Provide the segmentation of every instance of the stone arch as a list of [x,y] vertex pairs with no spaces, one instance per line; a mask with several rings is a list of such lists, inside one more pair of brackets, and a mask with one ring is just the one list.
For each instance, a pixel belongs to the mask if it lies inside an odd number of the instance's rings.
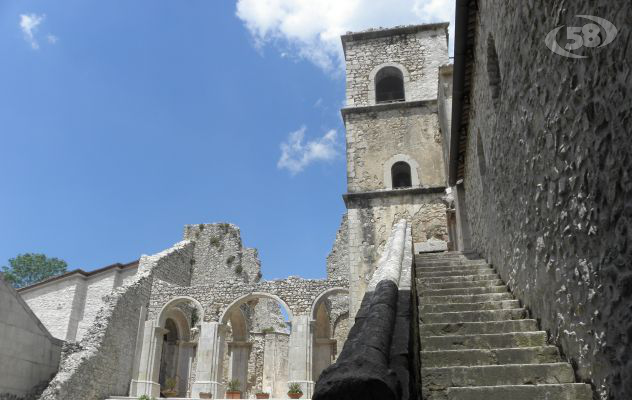
[[394,68],[398,70],[401,74],[403,82],[404,90],[404,101],[410,101],[410,75],[406,68],[402,64],[390,62],[380,64],[373,68],[369,75],[369,80],[368,97],[369,105],[373,105],[378,104],[376,100],[377,95],[376,90],[376,78],[378,75],[378,73],[386,68]]
[[[177,378],[177,391],[180,396],[186,395],[190,382],[191,373],[190,369],[191,361],[195,356],[195,346],[191,343],[192,337],[190,322],[183,309],[178,306],[189,303],[198,313],[200,322],[204,317],[204,309],[196,299],[186,296],[178,296],[165,303],[159,312],[157,319],[147,321],[145,329],[149,330],[150,335],[144,339],[143,346],[147,348],[147,362],[144,366],[148,378],[147,382],[141,380],[137,383],[132,382],[132,391],[137,394],[145,394],[156,396],[160,391],[160,387],[164,382],[166,378]],[[177,343],[165,342],[163,335],[169,335],[174,325],[177,331]],[[139,383],[147,383],[146,387],[139,393],[138,387]],[[165,357],[171,358],[166,363],[168,371],[163,372]],[[170,354],[164,354],[167,348]]]
[[404,154],[397,154],[389,159],[385,162],[383,167],[384,175],[384,183],[386,189],[393,189],[392,168],[395,164],[399,162],[403,162],[407,163],[410,167],[411,187],[420,187],[421,183],[419,177],[419,165],[416,160],[409,156]]
[[198,321],[204,321],[204,309],[199,301],[191,297],[187,296],[178,296],[168,301],[161,309],[159,313],[158,321],[160,326],[164,326],[165,321],[166,317],[166,313],[169,309],[178,305],[183,304],[188,302],[192,303],[197,310],[198,314]]
[[291,309],[285,301],[279,297],[273,294],[264,292],[254,292],[252,293],[246,294],[239,297],[229,304],[224,310],[221,315],[219,319],[220,324],[225,325],[228,321],[230,314],[234,308],[238,308],[240,305],[252,300],[260,298],[268,298],[276,301],[286,312],[290,321],[293,319],[293,314]]
[[343,294],[348,296],[349,292],[348,288],[339,287],[335,287],[326,290],[320,293],[312,304],[310,312],[310,318],[312,321],[313,330],[312,367],[312,376],[314,381],[316,381],[324,369],[330,366],[333,362],[336,356],[337,350],[337,343],[333,336],[333,325],[331,319],[331,309],[326,302],[330,297]]
[[326,290],[320,293],[316,298],[312,304],[310,312],[310,317],[314,322],[317,316],[318,308],[323,301],[328,297],[337,294],[349,294],[349,289],[342,287],[335,287]]

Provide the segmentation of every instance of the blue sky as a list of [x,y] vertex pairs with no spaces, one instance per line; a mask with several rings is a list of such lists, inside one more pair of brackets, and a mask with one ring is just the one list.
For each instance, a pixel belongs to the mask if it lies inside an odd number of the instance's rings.
[[[21,252],[39,252],[67,260],[70,269],[80,268],[88,270],[158,252],[180,240],[184,224],[227,221],[239,225],[246,246],[259,248],[265,279],[295,275],[313,278],[325,277],[325,261],[345,207],[340,196],[345,192],[344,133],[339,111],[345,97],[338,36],[346,30],[443,20],[452,6],[449,0],[418,0],[387,2],[307,2],[296,0],[182,1],[128,0],[1,0],[0,11],[0,191],[0,265]],[[349,6],[361,11],[349,16]]]

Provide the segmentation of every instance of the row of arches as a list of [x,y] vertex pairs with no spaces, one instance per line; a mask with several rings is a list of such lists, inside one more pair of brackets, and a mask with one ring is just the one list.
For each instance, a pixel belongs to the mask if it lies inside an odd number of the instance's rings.
[[[239,380],[243,399],[259,390],[267,391],[274,397],[284,397],[288,382],[297,381],[308,384],[317,380],[321,372],[333,362],[342,346],[340,338],[346,338],[346,332],[339,332],[348,327],[348,291],[344,288],[333,288],[321,293],[312,305],[309,315],[295,316],[286,302],[274,294],[264,293],[251,293],[238,298],[226,307],[216,323],[204,323],[204,309],[198,301],[186,296],[175,298],[164,305],[156,321],[146,321],[142,347],[144,355],[139,362],[138,371],[131,385],[130,396],[148,395],[158,397],[170,381],[176,380],[177,397],[195,397],[204,391],[210,391],[216,399],[223,397],[226,381]],[[269,332],[254,332],[244,309],[263,300],[275,302],[286,317],[288,331],[279,329]],[[295,347],[305,346],[304,354],[308,355],[309,371],[297,375],[290,363],[290,347]],[[345,302],[345,312],[332,315],[331,301],[342,298]],[[258,351],[258,358],[263,354],[263,362],[255,363],[251,361]],[[208,330],[209,324],[218,328],[215,332]]]

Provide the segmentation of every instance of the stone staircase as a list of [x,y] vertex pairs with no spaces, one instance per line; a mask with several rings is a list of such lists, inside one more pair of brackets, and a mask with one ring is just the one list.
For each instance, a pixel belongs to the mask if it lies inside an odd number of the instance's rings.
[[417,286],[420,318],[422,391],[424,400],[593,400],[590,385],[575,383],[574,371],[569,363],[562,361],[558,348],[548,343],[546,332],[538,330],[537,322],[529,317],[528,313],[512,295],[495,270],[477,255],[454,252],[420,254],[415,256]]

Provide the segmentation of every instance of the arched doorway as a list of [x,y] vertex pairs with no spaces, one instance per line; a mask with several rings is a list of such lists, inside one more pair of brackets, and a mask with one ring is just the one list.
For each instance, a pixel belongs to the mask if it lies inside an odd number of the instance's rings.
[[150,319],[144,322],[142,334],[142,342],[139,356],[134,367],[134,374],[130,386],[130,396],[135,397],[145,395],[158,398],[166,387],[168,380],[175,379],[175,389],[178,397],[190,397],[193,383],[192,381],[198,345],[200,325],[204,318],[204,311],[199,302],[189,297],[177,297],[166,303],[159,312],[156,319]]
[[163,341],[161,355],[159,378],[159,383],[162,389],[168,386],[168,381],[173,379],[177,380],[179,355],[178,348],[180,339],[177,326],[173,319],[167,317],[165,324],[165,332],[163,336]]
[[258,390],[270,393],[272,398],[286,398],[287,385],[289,378],[289,343],[291,330],[289,322],[293,318],[291,310],[283,300],[274,295],[266,293],[253,293],[241,297],[232,302],[224,311],[220,317],[220,324],[225,327],[225,345],[220,358],[221,364],[218,369],[222,371],[222,381],[227,382],[234,380],[239,380],[239,389],[242,393],[242,398],[252,397]]
[[317,381],[322,371],[333,363],[342,347],[347,335],[342,336],[339,331],[340,344],[334,336],[334,327],[337,323],[341,324],[341,318],[348,314],[348,289],[342,288],[332,288],[320,294],[312,305],[311,316],[313,320],[314,328],[312,367],[312,377],[314,381]]

